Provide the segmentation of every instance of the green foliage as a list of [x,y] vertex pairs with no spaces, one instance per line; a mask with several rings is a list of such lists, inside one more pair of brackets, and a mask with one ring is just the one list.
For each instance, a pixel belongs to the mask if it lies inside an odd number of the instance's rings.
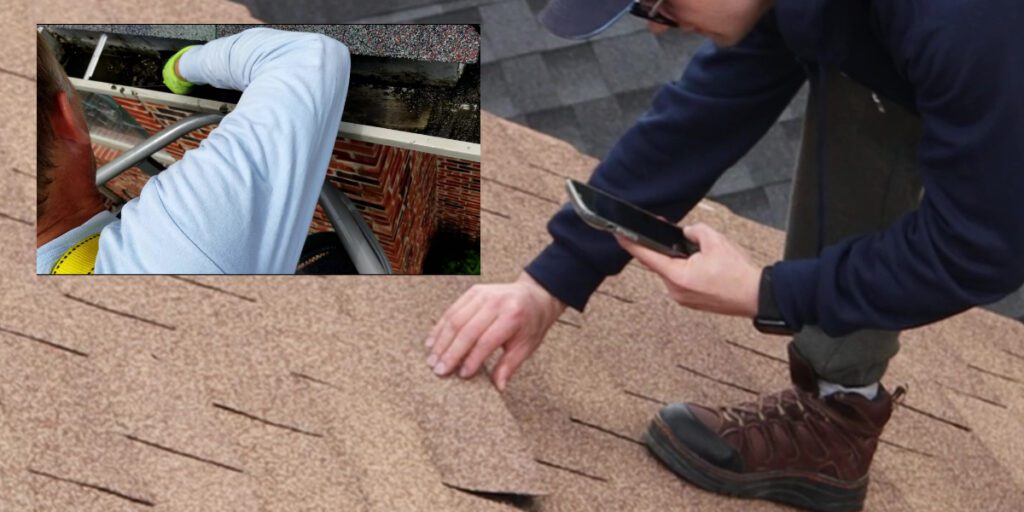
[[457,274],[480,275],[480,254],[478,250],[469,249],[462,252],[460,256],[456,258],[445,262],[441,270],[441,274]]
[[429,243],[429,249],[424,260],[423,269],[423,274],[444,275],[480,275],[480,243],[478,238],[470,238],[463,233],[447,230],[437,231]]

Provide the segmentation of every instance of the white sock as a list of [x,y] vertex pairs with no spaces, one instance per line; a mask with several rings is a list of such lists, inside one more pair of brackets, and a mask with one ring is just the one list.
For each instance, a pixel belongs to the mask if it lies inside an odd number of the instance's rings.
[[874,399],[878,392],[879,385],[877,382],[861,387],[847,387],[834,383],[823,380],[818,380],[819,390],[819,396],[823,398],[837,392],[852,393],[859,394],[870,400]]

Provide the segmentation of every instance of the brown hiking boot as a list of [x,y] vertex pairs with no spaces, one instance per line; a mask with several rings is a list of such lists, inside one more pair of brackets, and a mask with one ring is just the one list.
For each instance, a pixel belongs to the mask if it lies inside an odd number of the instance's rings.
[[810,365],[797,353],[792,343],[789,347],[790,371],[794,387],[776,394],[760,397],[756,402],[714,409],[694,404],[672,404],[662,409],[651,422],[645,437],[648,448],[677,475],[705,489],[728,495],[772,500],[813,510],[834,512],[861,510],[867,492],[869,468],[881,433],[892,412],[893,402],[905,391],[899,387],[892,396],[880,386],[875,400],[869,400],[858,394],[836,393],[823,399],[818,397],[817,380]]

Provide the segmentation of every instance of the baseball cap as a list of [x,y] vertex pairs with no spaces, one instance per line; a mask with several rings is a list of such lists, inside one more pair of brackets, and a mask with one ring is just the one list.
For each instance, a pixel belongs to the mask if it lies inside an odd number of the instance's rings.
[[552,33],[557,36],[569,39],[583,39],[596,35],[609,27],[616,21],[630,10],[633,0],[551,0],[540,12],[538,16],[539,21]]

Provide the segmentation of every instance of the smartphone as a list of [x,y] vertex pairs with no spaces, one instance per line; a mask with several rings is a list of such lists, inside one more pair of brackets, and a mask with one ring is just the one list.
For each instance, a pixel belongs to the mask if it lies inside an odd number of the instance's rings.
[[570,201],[578,215],[589,225],[595,228],[615,233],[651,249],[673,257],[687,257],[699,251],[699,246],[685,238],[682,229],[675,225],[660,219],[653,214],[591,186],[568,178],[566,185]]

